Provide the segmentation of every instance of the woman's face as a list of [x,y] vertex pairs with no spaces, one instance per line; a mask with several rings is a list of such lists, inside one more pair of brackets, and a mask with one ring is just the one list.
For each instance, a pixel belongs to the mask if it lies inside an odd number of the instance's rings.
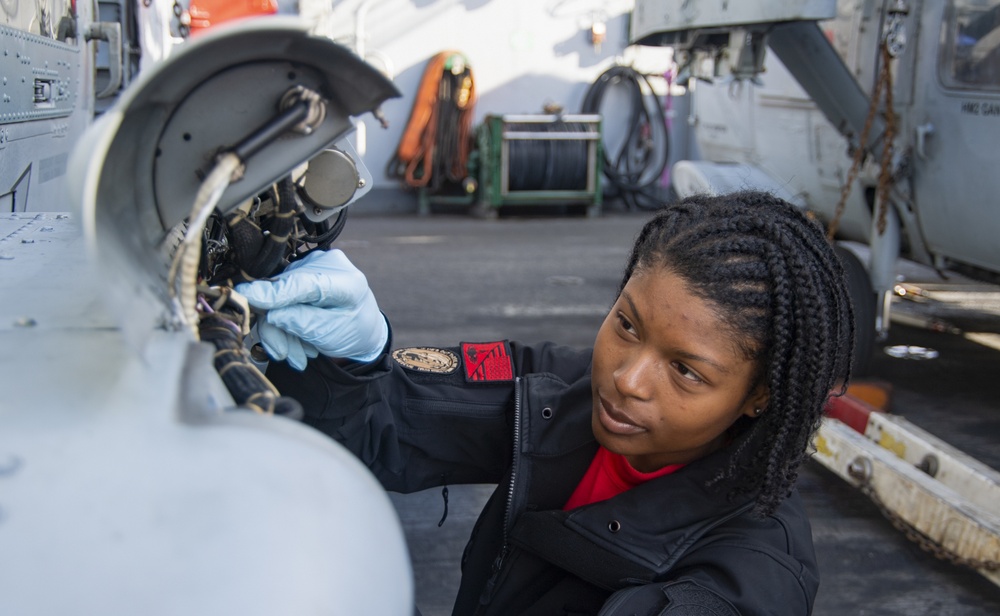
[[757,372],[755,362],[746,358],[735,343],[731,331],[707,302],[690,293],[683,278],[657,265],[636,270],[596,335],[593,364],[593,431],[598,442],[611,451],[625,456],[634,469],[649,473],[666,465],[691,462],[723,446],[726,430],[742,415],[754,417],[754,408],[764,408],[767,402],[766,385],[751,386]]

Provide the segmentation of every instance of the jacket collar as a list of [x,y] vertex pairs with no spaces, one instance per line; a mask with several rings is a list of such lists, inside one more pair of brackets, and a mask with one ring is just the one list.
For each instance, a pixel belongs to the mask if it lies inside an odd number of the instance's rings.
[[649,582],[663,577],[697,540],[713,528],[749,510],[753,504],[753,494],[731,500],[727,497],[730,486],[723,482],[709,483],[727,463],[730,452],[728,447],[689,464],[675,473],[654,479],[610,499],[568,511],[549,511],[527,512],[521,515],[512,529],[511,538],[514,543],[594,584],[612,590],[637,582]]

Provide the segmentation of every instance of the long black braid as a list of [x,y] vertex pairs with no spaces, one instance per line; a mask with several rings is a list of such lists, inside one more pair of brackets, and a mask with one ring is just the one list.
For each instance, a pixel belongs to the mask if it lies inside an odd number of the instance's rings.
[[841,265],[821,227],[790,204],[768,193],[747,191],[715,197],[697,196],[669,205],[645,225],[637,237],[618,293],[638,269],[664,267],[684,278],[692,292],[714,306],[747,358],[756,361],[759,372],[753,386],[764,381],[770,390],[766,411],[756,419],[741,417],[732,430],[745,434],[732,449],[728,464],[715,479],[731,485],[731,495],[756,494],[755,513],[769,515],[791,491],[812,436],[819,425],[826,400],[835,387],[842,393],[850,374],[854,331],[853,313]]

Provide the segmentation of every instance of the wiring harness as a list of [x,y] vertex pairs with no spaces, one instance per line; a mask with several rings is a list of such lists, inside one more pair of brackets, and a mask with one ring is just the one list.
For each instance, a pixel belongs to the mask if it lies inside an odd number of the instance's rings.
[[175,233],[184,235],[174,253],[168,276],[169,287],[178,313],[195,338],[215,346],[213,365],[238,407],[259,413],[302,419],[302,407],[297,401],[280,393],[257,366],[268,359],[261,348],[257,357],[245,344],[254,318],[244,298],[232,290],[236,284],[272,276],[282,271],[287,265],[314,250],[327,250],[345,226],[347,211],[346,207],[331,219],[316,223],[305,217],[301,187],[288,176],[256,195],[251,201],[223,216],[214,207],[238,167],[233,159],[222,156],[204,182],[191,214]]

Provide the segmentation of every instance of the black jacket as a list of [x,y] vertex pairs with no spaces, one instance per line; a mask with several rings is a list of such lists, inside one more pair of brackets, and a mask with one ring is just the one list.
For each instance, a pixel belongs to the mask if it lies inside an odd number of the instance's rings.
[[[608,500],[565,512],[562,508],[586,470],[598,448],[591,429],[590,352],[547,344],[530,347],[511,342],[506,348],[513,365],[513,380],[475,382],[466,377],[464,361],[446,373],[406,369],[386,354],[372,364],[343,368],[328,360],[313,361],[303,374],[277,366],[268,373],[278,389],[302,402],[308,423],[343,443],[367,463],[388,491],[411,492],[434,486],[464,483],[498,483],[476,524],[462,559],[462,580],[453,614],[600,614],[731,615],[772,614],[802,615],[810,613],[819,582],[809,525],[798,495],[794,495],[765,520],[750,516],[751,498],[731,501],[724,486],[707,487],[727,455],[724,449]],[[456,359],[462,349],[447,349]]]

